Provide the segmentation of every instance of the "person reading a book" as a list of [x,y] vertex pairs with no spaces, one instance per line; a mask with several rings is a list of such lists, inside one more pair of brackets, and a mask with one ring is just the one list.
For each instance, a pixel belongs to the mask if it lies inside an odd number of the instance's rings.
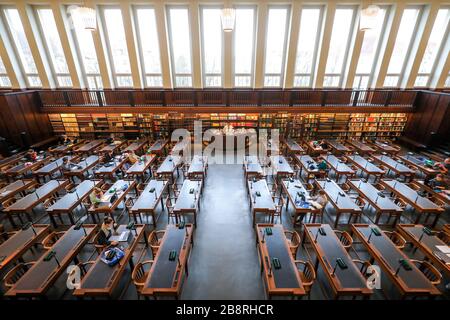
[[92,205],[97,206],[101,203],[101,198],[103,197],[103,193],[101,189],[96,187],[96,189],[95,187],[91,193],[90,192],[89,198]]

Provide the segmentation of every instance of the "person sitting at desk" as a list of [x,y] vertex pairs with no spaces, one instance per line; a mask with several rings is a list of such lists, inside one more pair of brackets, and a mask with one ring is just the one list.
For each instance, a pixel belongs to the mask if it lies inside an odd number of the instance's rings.
[[448,175],[450,172],[450,157],[448,158],[446,158],[443,163],[437,163],[435,164],[439,171],[444,174]]
[[431,188],[436,189],[444,190],[448,188],[448,184],[443,174],[437,174],[437,176],[433,179],[430,180],[429,183],[428,183]]
[[113,158],[113,154],[112,151],[109,151],[105,153],[103,157],[103,162],[106,163],[107,163],[113,160],[114,156]]
[[106,217],[105,217],[100,230],[99,233],[97,240],[97,244],[105,246],[116,246],[118,243],[115,241],[109,241],[109,239],[112,235],[112,231],[114,227],[114,222],[112,218],[108,216]]
[[136,155],[134,151],[131,151],[128,156],[129,161],[131,164],[135,164],[138,160],[139,162],[139,156]]
[[36,160],[37,158],[37,154],[33,149],[29,149],[26,155],[25,156],[26,159],[31,162]]
[[322,139],[319,144],[322,150],[327,150],[328,148],[328,144],[325,142],[326,141]]
[[317,167],[318,169],[324,171],[322,170],[327,170],[328,167],[325,161],[326,160],[322,160],[322,161],[318,163]]
[[322,150],[321,145],[320,147],[320,142],[318,141],[312,141],[309,143],[312,149],[315,150]]
[[92,192],[90,193],[89,197],[91,204],[95,206],[96,207],[102,202],[101,199],[103,197],[103,193],[101,189],[99,188],[94,188]]
[[[313,209],[320,210],[326,206],[328,200],[327,199],[325,191],[321,190],[319,190],[318,195],[314,197],[311,197],[309,204]],[[299,223],[301,223],[306,213],[304,213],[299,215],[296,222]]]

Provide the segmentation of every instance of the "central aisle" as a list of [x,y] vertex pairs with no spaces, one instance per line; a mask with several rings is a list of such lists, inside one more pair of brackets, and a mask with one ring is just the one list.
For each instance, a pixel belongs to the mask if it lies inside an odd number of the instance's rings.
[[210,165],[206,182],[194,241],[194,245],[189,264],[189,276],[186,280],[181,299],[264,299],[264,291],[259,266],[254,234],[244,182],[242,165]]

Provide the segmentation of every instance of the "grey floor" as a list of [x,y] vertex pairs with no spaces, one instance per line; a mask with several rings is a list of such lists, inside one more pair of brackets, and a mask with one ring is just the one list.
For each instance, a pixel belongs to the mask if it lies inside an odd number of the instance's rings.
[[[194,244],[189,263],[189,276],[185,279],[181,299],[265,299],[265,291],[260,271],[246,189],[242,165],[210,165],[201,202],[201,208],[198,217],[198,225],[195,231]],[[136,291],[130,277],[129,266],[112,298],[117,299],[137,299]],[[327,280],[319,267],[317,280],[312,289],[311,299],[332,299]],[[66,289],[64,276],[62,276],[46,296],[51,299],[73,299],[72,292]],[[378,290],[370,299],[395,299],[399,297],[398,292],[386,278],[382,277],[382,290]],[[151,258],[150,250],[141,243],[136,250],[133,259],[135,263],[142,260]],[[315,261],[313,250],[307,246],[298,251],[298,259]],[[367,259],[369,255],[360,244],[355,243],[354,248],[351,252],[351,256]],[[81,260],[86,261],[97,257],[92,247],[87,246],[80,255]],[[48,223],[48,218],[42,207],[38,207],[34,216],[35,222]],[[284,210],[282,222],[286,229],[293,229],[290,212]],[[331,206],[327,206],[324,223],[333,223],[335,215]],[[165,210],[158,219],[157,229],[164,229],[168,222]],[[450,223],[448,210],[439,220],[438,229],[445,223]],[[410,207],[400,222],[406,222],[415,217]],[[42,252],[38,250],[33,254],[29,252],[25,257],[25,261],[36,259]],[[362,222],[368,221],[375,215],[367,208]],[[423,258],[418,250],[414,255],[411,248],[406,248],[407,255]],[[445,293],[442,298],[449,299],[448,291],[441,284],[440,289]],[[119,223],[128,223],[128,217],[125,212]],[[84,213],[81,209],[75,213],[79,219]],[[338,229],[345,230],[349,227],[341,224]],[[153,228],[150,223],[147,227],[149,233]],[[450,279],[444,279],[443,284],[449,283]],[[8,228],[8,221],[1,221]],[[180,183],[183,177],[178,177]],[[68,224],[61,229],[68,228]],[[300,232],[301,228],[295,228]]]

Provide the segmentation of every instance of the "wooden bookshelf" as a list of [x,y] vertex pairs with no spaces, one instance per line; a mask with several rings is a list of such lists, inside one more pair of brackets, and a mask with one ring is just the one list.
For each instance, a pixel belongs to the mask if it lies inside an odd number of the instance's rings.
[[155,114],[146,113],[142,114],[122,114],[118,113],[98,114],[49,114],[49,119],[55,133],[60,134],[65,133],[72,136],[81,136],[85,138],[92,138],[113,133],[123,135],[127,137],[135,137],[143,135],[155,138],[168,137],[172,131],[178,128],[185,128],[193,133],[194,127],[194,121],[202,120],[203,130],[214,128],[221,128],[228,124],[237,128],[272,129],[280,129],[280,136],[309,140],[325,138],[343,139],[352,138],[370,138],[374,137],[393,138],[401,135],[407,122],[407,113],[375,113],[371,114],[349,113],[289,113],[285,112],[271,113],[206,113],[188,114],[173,112]]

